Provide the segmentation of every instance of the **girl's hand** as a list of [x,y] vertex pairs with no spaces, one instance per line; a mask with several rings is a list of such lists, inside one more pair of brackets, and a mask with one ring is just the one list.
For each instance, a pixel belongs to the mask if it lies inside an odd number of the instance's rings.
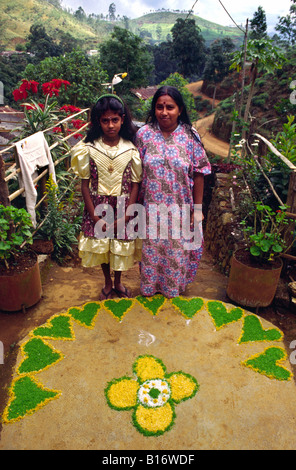
[[99,217],[98,216],[94,216],[92,220],[93,220],[96,228],[102,232],[106,232],[108,228],[106,221]]
[[117,232],[117,227],[119,226],[120,228],[125,227],[125,224],[129,221],[130,217],[126,215],[125,216],[120,218],[121,219],[115,219],[114,224],[114,233],[116,236]]

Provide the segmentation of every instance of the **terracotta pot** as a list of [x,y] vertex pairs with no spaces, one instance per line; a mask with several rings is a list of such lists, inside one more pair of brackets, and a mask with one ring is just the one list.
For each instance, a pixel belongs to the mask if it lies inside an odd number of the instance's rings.
[[237,260],[236,253],[234,253],[231,260],[231,266],[227,289],[227,294],[230,299],[240,305],[250,307],[266,307],[270,305],[274,298],[280,277],[283,264],[281,258],[280,260],[279,267],[272,269],[267,269],[252,267]]
[[0,275],[0,310],[7,311],[16,311],[23,310],[36,304],[41,299],[42,291],[40,273],[37,254],[36,256],[36,260],[35,264],[24,272],[8,276],[4,275]]

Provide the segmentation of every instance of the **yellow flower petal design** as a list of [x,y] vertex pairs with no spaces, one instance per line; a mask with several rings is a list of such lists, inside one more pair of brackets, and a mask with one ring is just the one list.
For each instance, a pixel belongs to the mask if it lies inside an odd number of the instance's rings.
[[163,433],[169,429],[173,424],[175,416],[174,410],[170,403],[166,403],[164,406],[157,408],[147,408],[141,405],[138,406],[134,413],[133,419],[136,427],[142,432],[146,435],[159,435]]
[[106,388],[105,392],[108,402],[111,407],[119,410],[128,409],[135,407],[137,400],[137,393],[139,386],[138,382],[132,378],[123,377],[123,378],[110,382]]
[[141,382],[145,382],[147,380],[157,378],[162,379],[165,375],[165,367],[162,361],[152,356],[149,356],[140,356],[133,366],[133,370]]
[[190,398],[194,396],[198,389],[198,385],[195,379],[191,376],[182,372],[177,372],[170,375],[168,379],[167,379],[170,384],[172,393],[171,396],[172,400],[176,403]]

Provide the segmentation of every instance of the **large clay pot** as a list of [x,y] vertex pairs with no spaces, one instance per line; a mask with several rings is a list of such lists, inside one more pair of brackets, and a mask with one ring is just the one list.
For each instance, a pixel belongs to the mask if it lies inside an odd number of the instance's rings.
[[42,291],[40,273],[37,254],[36,256],[36,260],[34,265],[23,272],[12,275],[0,275],[0,310],[7,311],[16,311],[23,310],[36,304],[41,299]]
[[236,257],[237,253],[234,253],[231,260],[231,266],[227,289],[227,294],[230,299],[240,305],[250,307],[266,307],[270,305],[274,298],[280,277],[283,264],[281,259],[279,259],[279,266],[272,269],[266,269],[248,266],[248,265],[239,261]]

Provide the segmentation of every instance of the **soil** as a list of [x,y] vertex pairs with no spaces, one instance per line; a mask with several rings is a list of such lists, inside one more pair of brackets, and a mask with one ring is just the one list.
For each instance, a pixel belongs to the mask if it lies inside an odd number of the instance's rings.
[[37,254],[33,251],[28,250],[17,253],[10,256],[11,257],[7,260],[9,268],[7,268],[3,260],[0,264],[0,283],[1,281],[1,276],[11,276],[22,273],[34,266],[37,260]]
[[251,255],[245,249],[241,249],[236,252],[235,257],[238,261],[250,267],[263,269],[266,270],[271,270],[276,269],[280,267],[282,263],[280,259],[276,259],[272,262],[270,262],[262,260],[261,261],[257,258]]

